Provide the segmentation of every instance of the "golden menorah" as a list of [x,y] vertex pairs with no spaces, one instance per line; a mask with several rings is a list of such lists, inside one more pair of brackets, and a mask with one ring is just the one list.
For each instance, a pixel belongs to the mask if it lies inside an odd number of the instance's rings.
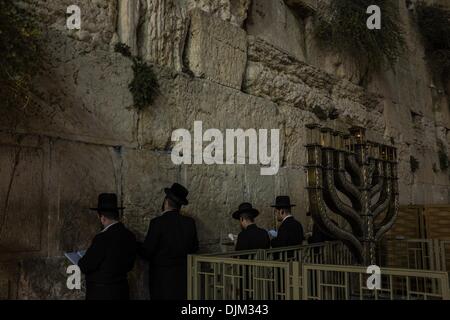
[[[313,220],[322,232],[345,243],[353,254],[358,264],[369,265],[376,264],[376,245],[387,231],[392,227],[397,217],[398,206],[397,150],[393,146],[367,141],[365,135],[365,129],[361,127],[351,127],[348,133],[340,132],[327,128],[323,128],[316,124],[310,124],[306,126],[307,136],[307,162],[306,166],[307,176],[307,188],[311,215]],[[331,212],[343,218],[344,223],[337,223],[333,220]]]

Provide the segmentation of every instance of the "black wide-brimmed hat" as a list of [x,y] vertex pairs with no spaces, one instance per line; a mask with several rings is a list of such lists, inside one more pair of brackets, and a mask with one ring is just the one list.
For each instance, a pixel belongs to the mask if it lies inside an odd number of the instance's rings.
[[165,188],[164,190],[167,196],[168,197],[179,204],[186,205],[189,203],[187,199],[188,191],[185,187],[177,183],[175,183],[169,188]]
[[238,210],[233,213],[232,216],[235,219],[239,220],[241,214],[249,214],[253,216],[253,218],[259,215],[259,211],[257,209],[253,208],[251,204],[247,202],[246,202],[239,204]]
[[90,208],[90,210],[93,210],[99,212],[117,212],[120,210],[124,209],[124,207],[118,207],[118,203],[117,196],[115,193],[101,193],[98,197],[98,204],[96,208]]
[[290,203],[290,197],[288,196],[278,196],[277,195],[276,200],[274,205],[271,205],[271,207],[278,208],[288,208],[293,207],[296,205]]

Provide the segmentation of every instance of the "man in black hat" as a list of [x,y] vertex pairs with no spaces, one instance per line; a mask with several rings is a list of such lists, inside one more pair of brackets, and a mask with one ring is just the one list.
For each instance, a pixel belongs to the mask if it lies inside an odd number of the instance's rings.
[[290,203],[290,199],[289,196],[277,196],[276,199],[276,203],[270,207],[275,208],[275,213],[277,221],[281,223],[278,229],[277,237],[271,240],[271,246],[275,248],[276,247],[283,247],[288,246],[301,245],[304,239],[303,228],[300,222],[299,222],[292,216],[291,212],[291,208],[296,205]]
[[198,248],[198,241],[195,221],[191,218],[183,215],[180,212],[181,207],[188,204],[187,196],[189,191],[178,183],[174,183],[170,188],[164,188],[166,195],[163,204],[163,211],[162,215],[151,220],[146,238],[141,248],[140,253],[142,257],[149,261],[149,278],[150,298],[156,300],[185,300],[187,297],[187,255],[197,252]]
[[232,216],[235,219],[240,221],[240,225],[242,230],[239,234],[238,237],[235,250],[237,251],[246,250],[261,249],[265,249],[270,248],[270,239],[267,231],[258,227],[255,222],[255,218],[259,215],[259,211],[257,209],[253,208],[251,204],[247,202],[240,204],[238,210],[233,213]]
[[78,262],[80,269],[86,276],[86,300],[129,300],[129,290],[127,277],[127,273],[131,271],[133,267],[137,252],[136,239],[135,235],[124,226],[119,220],[119,210],[125,208],[117,206],[117,198],[116,194],[108,193],[99,194],[97,208],[90,208],[98,213],[98,216],[103,227],[102,231],[96,235],[86,253]]

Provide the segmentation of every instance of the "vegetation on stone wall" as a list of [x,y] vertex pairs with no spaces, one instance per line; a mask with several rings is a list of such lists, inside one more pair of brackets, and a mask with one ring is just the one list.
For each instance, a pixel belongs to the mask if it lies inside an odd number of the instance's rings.
[[115,44],[115,51],[122,54],[124,56],[129,58],[134,62],[132,67],[134,75],[133,79],[129,85],[129,89],[133,97],[134,106],[140,110],[141,110],[151,105],[158,91],[159,86],[154,72],[152,67],[138,57],[132,56],[130,48],[126,44],[120,43]]
[[23,108],[27,106],[30,97],[32,76],[39,70],[42,59],[40,44],[41,36],[41,31],[38,24],[32,14],[19,6],[10,0],[0,0],[0,97],[3,105]]
[[419,169],[420,165],[419,161],[413,156],[410,156],[410,164],[411,172],[415,172]]
[[450,166],[449,159],[444,143],[440,140],[438,140],[438,155],[440,166],[441,171],[446,171],[449,167]]
[[435,73],[441,80],[445,81],[450,80],[450,11],[442,6],[435,4],[429,5],[422,1],[417,4],[416,10],[417,14],[417,21],[419,29],[424,39],[429,63]]
[[[350,57],[355,64],[360,68],[364,67],[371,71],[377,70],[384,65],[393,66],[399,57],[404,51],[406,44],[404,36],[404,31],[400,22],[399,11],[396,1],[388,0],[341,0],[335,1],[327,2],[319,7],[316,23],[316,35],[320,45],[324,48],[334,50],[338,55]],[[381,30],[369,30],[366,23],[369,16],[366,11],[370,5],[378,5],[382,11],[382,25]]]

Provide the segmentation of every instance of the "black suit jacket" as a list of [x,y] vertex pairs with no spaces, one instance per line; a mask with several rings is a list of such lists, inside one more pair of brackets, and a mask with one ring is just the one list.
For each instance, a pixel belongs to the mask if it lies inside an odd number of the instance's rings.
[[[321,231],[317,224],[315,223],[314,223],[311,237],[308,238],[308,242],[309,244],[325,242],[326,241],[334,241],[337,240],[332,237]],[[333,223],[335,223],[334,220]]]
[[303,241],[304,237],[303,228],[300,222],[299,222],[292,216],[285,219],[279,227],[277,237],[271,240],[272,247],[283,247],[288,246],[301,245]]
[[151,220],[146,238],[140,252],[143,257],[149,261],[151,266],[162,266],[184,265],[187,259],[187,255],[197,252],[199,246],[195,222],[192,218],[185,216],[174,210],[167,212],[162,215]]
[[141,256],[149,261],[150,265],[149,272],[149,288],[151,300],[185,300],[187,297],[187,255],[197,252],[199,246],[195,222],[192,218],[181,215],[178,211],[169,211],[158,217],[151,220],[148,232],[140,251]]
[[251,224],[246,229],[239,233],[237,241],[235,251],[247,250],[260,249],[265,249],[270,248],[270,239],[266,230],[260,228],[255,225],[257,224]]
[[137,253],[136,238],[134,234],[126,228],[121,222],[111,226],[107,230],[96,235],[85,255],[79,260],[78,265],[80,269],[86,276],[87,283],[106,284],[113,284],[126,281],[128,272],[132,270]]

